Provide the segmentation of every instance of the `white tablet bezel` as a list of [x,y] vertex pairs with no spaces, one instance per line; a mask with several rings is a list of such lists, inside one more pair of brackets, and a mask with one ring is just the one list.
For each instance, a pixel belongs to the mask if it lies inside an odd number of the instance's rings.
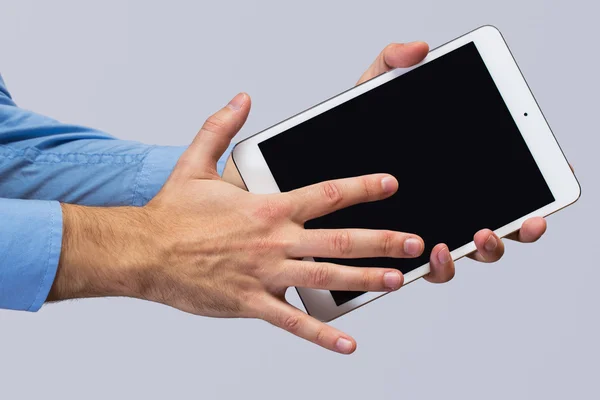
[[[259,143],[332,108],[460,47],[470,42],[474,42],[550,189],[556,201],[494,231],[499,237],[503,237],[519,229],[526,219],[535,216],[546,216],[576,201],[580,195],[580,186],[570,168],[568,163],[546,121],[500,32],[494,26],[483,26],[469,33],[431,51],[422,62],[412,67],[393,70],[336,96],[238,143],[233,150],[233,159],[237,168],[249,191],[257,193],[276,193],[280,191],[258,146]],[[330,291],[304,288],[296,288],[309,314],[323,321],[329,321],[388,293],[369,292],[359,296],[339,306],[336,305]],[[404,275],[405,284],[425,275],[430,271],[428,263]],[[476,250],[475,243],[471,242],[452,251],[451,256],[456,260]],[[457,185],[468,182],[466,177],[461,181],[457,181]]]

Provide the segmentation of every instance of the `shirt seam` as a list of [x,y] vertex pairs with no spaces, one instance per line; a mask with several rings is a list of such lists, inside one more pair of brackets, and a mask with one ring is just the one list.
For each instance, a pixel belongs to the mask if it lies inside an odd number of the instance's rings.
[[147,175],[146,181],[150,180],[149,179],[149,172],[145,176],[144,173],[147,169],[146,166],[150,167],[148,161],[149,155],[157,146],[151,146],[145,153],[143,158],[140,163],[140,167],[139,167],[135,177],[135,183],[132,194],[131,201],[131,206],[136,206],[137,204],[136,200],[142,196],[141,191],[142,191],[144,182],[142,182]]
[[[0,157],[4,159],[11,160],[21,158],[25,159],[33,163],[44,164],[54,164],[65,163],[86,165],[107,164],[128,164],[141,163],[145,157],[149,150],[143,153],[137,154],[94,153],[70,152],[64,153],[40,152],[39,150],[31,147],[21,150],[16,150],[4,145],[0,145]],[[111,160],[89,160],[94,157],[111,157]],[[28,156],[27,151],[32,151],[38,153],[34,156]],[[83,159],[77,160],[69,160],[68,157],[78,157]],[[58,158],[57,160],[49,160],[50,156]],[[4,152],[1,150],[9,150]]]
[[37,301],[43,286],[47,279],[50,268],[51,257],[52,249],[52,244],[55,232],[54,233],[55,226],[54,228],[55,222],[55,214],[52,209],[52,205],[48,202],[50,214],[50,230],[48,242],[48,254],[46,262],[46,268],[43,275],[42,279],[39,284],[36,294],[32,302],[28,308],[30,312]]

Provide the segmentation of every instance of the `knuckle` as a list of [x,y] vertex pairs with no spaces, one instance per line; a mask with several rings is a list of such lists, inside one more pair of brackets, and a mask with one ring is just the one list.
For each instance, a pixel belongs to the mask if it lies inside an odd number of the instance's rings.
[[286,202],[281,199],[265,198],[261,202],[256,211],[256,216],[265,221],[270,222],[280,219],[289,215],[290,213],[290,205]]
[[364,177],[362,178],[361,179],[361,186],[363,197],[366,199],[370,199],[374,195],[374,191],[372,189],[370,180],[365,177]]
[[332,277],[330,269],[326,265],[321,265],[316,268],[312,274],[311,280],[313,284],[317,287],[322,287],[320,288],[328,287],[332,281]]
[[301,321],[299,317],[295,315],[290,315],[283,318],[281,325],[285,330],[291,333],[296,333],[300,330]]
[[361,280],[360,282],[363,289],[367,290],[371,288],[374,282],[373,277],[369,270],[368,272],[368,270],[362,272],[361,276]]
[[315,335],[315,342],[319,344],[324,344],[326,341],[327,336],[327,332],[326,328],[322,327],[319,327]]
[[242,315],[246,317],[253,318],[262,318],[262,312],[264,308],[263,293],[255,290],[251,290],[249,291],[245,291],[241,293],[241,301],[243,305]]
[[278,196],[277,199],[277,205],[279,212],[281,216],[289,217],[292,213],[294,210],[294,204],[292,200],[293,199],[288,196]]
[[394,240],[395,236],[392,232],[388,231],[382,233],[381,243],[382,249],[382,255],[385,256],[391,256],[394,252],[395,247],[394,244]]
[[251,257],[250,258],[253,262],[247,265],[248,270],[254,270],[255,266],[257,265],[260,258],[262,256],[269,253],[272,249],[270,238],[267,236],[260,236],[247,245],[246,249]]
[[236,288],[234,292],[238,297],[239,302],[243,307],[244,311],[250,311],[254,309],[252,307],[256,301],[257,296],[256,292],[247,287],[241,287]]
[[280,255],[286,249],[290,247],[290,241],[281,237],[274,233],[270,233],[266,232],[258,238],[249,242],[247,249],[249,255],[253,254],[259,257],[251,264],[251,271],[255,272],[259,272],[264,270],[259,260],[266,255],[272,255],[276,254]]
[[353,246],[351,237],[349,231],[343,230],[334,234],[333,235],[331,241],[332,251],[336,254],[345,255],[349,255],[352,251]]
[[246,309],[245,315],[250,318],[254,318],[263,320],[275,326],[279,326],[277,322],[276,316],[271,313],[269,309],[269,302],[271,298],[271,295],[265,291],[260,292],[255,294],[253,301],[247,304]]
[[216,133],[222,130],[227,127],[227,122],[216,115],[211,115],[205,122],[202,128],[202,130],[209,132]]
[[324,182],[322,186],[323,193],[328,202],[333,206],[337,205],[343,201],[343,195],[337,184],[334,182],[328,181],[330,182]]
[[292,241],[282,235],[276,235],[278,236],[274,236],[271,240],[271,248],[273,249],[280,250],[284,250],[288,249],[293,246],[292,245]]

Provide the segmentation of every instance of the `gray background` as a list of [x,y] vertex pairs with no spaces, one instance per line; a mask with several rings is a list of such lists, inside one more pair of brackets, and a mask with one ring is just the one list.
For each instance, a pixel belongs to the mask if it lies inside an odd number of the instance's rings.
[[66,121],[97,127],[123,138],[161,144],[187,144],[205,119],[242,89],[253,96],[254,108],[241,136],[251,134],[350,87],[389,41],[427,40],[433,48],[482,24],[494,24],[502,30],[568,158],[575,165],[584,193],[577,204],[549,218],[549,233],[536,245],[507,244],[507,255],[497,265],[484,265],[465,260],[458,261],[456,279],[440,286],[419,282],[335,321],[334,325],[356,336],[360,347],[352,357],[332,354],[258,321],[209,319],[188,315],[160,305],[125,299],[95,299],[48,306],[36,314],[0,311],[0,399],[226,399],[249,398],[274,399],[355,399],[378,398],[433,399],[597,399],[600,395],[597,385],[600,329],[598,310],[599,249],[596,229],[600,196],[596,175],[599,169],[598,144],[598,8],[593,1],[365,1],[361,2],[151,1],[0,1],[0,70],[19,105]]

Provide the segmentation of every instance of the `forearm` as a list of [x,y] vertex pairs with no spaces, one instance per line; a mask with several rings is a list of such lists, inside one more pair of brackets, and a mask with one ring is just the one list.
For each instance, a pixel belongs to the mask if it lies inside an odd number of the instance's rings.
[[63,215],[63,233],[61,254],[55,280],[47,300],[54,301],[77,298],[115,296],[140,297],[143,292],[143,284],[148,281],[147,276],[156,263],[158,248],[154,243],[154,237],[148,228],[147,215],[143,208],[133,207],[119,207],[103,208],[61,204]]
[[[156,240],[157,235],[151,231],[152,223],[145,207],[90,207],[61,203],[63,218],[63,230],[61,254],[55,280],[46,301],[58,301],[67,299],[112,296],[145,297],[162,264],[158,261],[161,257],[160,244]],[[223,173],[223,179],[241,188],[246,188],[231,157],[228,157]]]

